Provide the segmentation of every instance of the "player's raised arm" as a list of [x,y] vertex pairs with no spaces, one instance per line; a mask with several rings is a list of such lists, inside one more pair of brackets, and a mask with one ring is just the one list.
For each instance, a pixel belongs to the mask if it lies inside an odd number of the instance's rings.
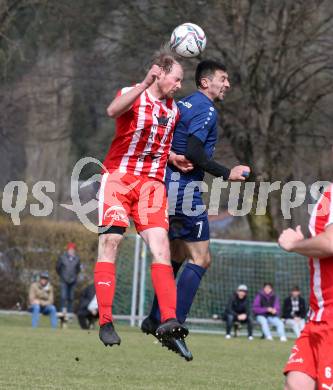
[[117,118],[125,112],[129,110],[135,101],[141,94],[145,90],[153,83],[155,79],[160,77],[162,69],[158,65],[154,64],[148,72],[144,80],[138,85],[132,88],[127,92],[116,97],[107,108],[107,115],[113,118]]

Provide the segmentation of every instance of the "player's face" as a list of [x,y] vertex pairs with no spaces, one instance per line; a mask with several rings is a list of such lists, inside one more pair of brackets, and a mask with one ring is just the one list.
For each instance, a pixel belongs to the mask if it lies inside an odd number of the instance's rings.
[[208,85],[207,91],[209,95],[212,100],[223,100],[225,96],[226,93],[230,87],[229,78],[227,73],[221,70],[217,70],[212,77],[208,78],[207,79],[207,87]]
[[173,97],[176,92],[181,88],[181,84],[183,79],[183,70],[181,66],[181,65],[175,63],[169,73],[165,73],[163,70],[158,83],[159,87],[164,97],[170,98]]

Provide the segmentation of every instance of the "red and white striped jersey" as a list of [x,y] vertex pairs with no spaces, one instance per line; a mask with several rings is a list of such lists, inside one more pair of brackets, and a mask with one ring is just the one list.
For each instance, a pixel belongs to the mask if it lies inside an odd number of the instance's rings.
[[[328,258],[309,258],[310,274],[310,320],[317,321],[322,321],[333,320],[333,257]],[[323,194],[313,209],[309,225],[309,229],[313,237],[322,233],[328,225],[333,224],[333,184],[331,184],[327,190]]]
[[[135,175],[145,175],[155,178],[160,181],[164,180],[166,166],[169,155],[174,129],[179,117],[178,109],[175,101],[171,98],[160,100],[156,98],[146,89],[136,100],[130,110],[129,110],[116,119],[116,127],[115,136],[105,159],[104,165],[109,171],[118,170],[122,173],[131,173]],[[118,92],[117,96],[126,93],[133,87],[124,88]]]

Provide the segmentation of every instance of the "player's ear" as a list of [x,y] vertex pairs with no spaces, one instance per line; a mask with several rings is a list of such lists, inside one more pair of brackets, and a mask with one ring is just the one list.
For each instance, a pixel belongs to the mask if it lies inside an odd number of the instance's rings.
[[206,78],[201,78],[200,82],[200,86],[205,89],[208,88],[208,79]]

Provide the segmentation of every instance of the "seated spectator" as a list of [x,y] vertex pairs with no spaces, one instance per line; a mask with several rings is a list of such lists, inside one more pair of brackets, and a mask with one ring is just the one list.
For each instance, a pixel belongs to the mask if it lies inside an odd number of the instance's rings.
[[273,340],[270,329],[270,325],[276,327],[278,334],[280,338],[280,341],[284,342],[287,340],[285,334],[284,324],[279,317],[280,309],[280,305],[279,298],[274,294],[272,283],[265,283],[262,290],[258,292],[254,300],[253,305],[253,311],[256,317],[257,322],[261,325],[262,330],[264,337],[268,340]]
[[282,318],[285,319],[285,324],[291,326],[297,338],[298,338],[305,325],[306,310],[306,306],[305,301],[301,296],[301,292],[298,286],[292,288],[289,298],[288,296],[284,301]]
[[77,314],[79,323],[82,329],[90,329],[94,322],[98,317],[98,308],[94,284],[91,284],[84,289],[81,295],[79,305],[79,309]]
[[247,292],[248,290],[246,285],[242,284],[243,285],[239,285],[237,290],[230,299],[228,304],[226,307],[224,315],[224,319],[226,322],[226,338],[229,339],[231,338],[231,330],[234,323],[237,322],[247,324],[248,338],[249,340],[253,340],[252,333],[252,322],[250,316],[250,311],[248,302],[247,297]]
[[29,301],[30,307],[29,309],[32,313],[32,327],[34,328],[38,326],[40,314],[41,313],[44,315],[50,315],[50,321],[52,328],[57,328],[57,313],[56,309],[54,305],[54,297],[53,288],[49,281],[49,276],[47,272],[42,272],[39,277],[39,281],[31,284],[29,292]]

